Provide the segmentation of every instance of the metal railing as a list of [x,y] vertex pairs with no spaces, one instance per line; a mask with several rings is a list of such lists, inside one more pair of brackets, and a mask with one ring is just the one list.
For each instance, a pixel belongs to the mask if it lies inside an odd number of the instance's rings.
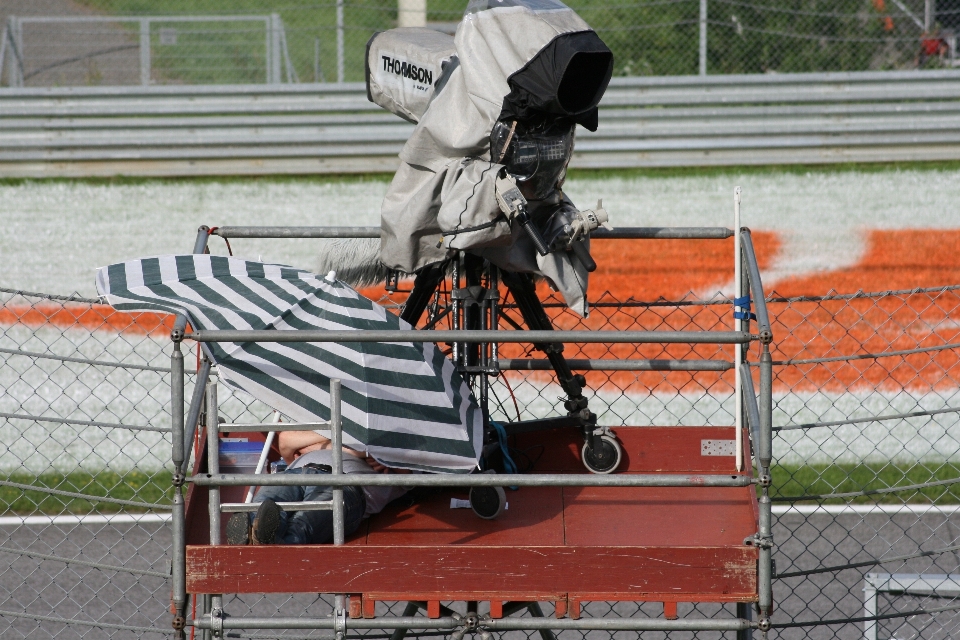
[[[747,293],[747,301],[739,297],[734,304],[748,312],[737,317],[738,331],[477,331],[458,330],[344,331],[248,331],[200,330],[186,332],[186,317],[179,316],[172,331],[171,388],[173,487],[173,543],[172,560],[174,628],[182,638],[186,627],[192,626],[219,634],[228,629],[332,629],[342,632],[352,629],[435,629],[479,632],[518,630],[738,631],[769,630],[773,608],[772,517],[770,493],[772,454],[772,362],[770,347],[773,337],[749,229],[716,228],[660,229],[628,228],[606,233],[604,237],[654,238],[735,238],[736,290]],[[553,486],[562,487],[744,487],[756,485],[760,489],[757,535],[745,542],[759,548],[757,591],[760,620],[751,620],[746,606],[738,606],[735,619],[663,619],[614,618],[571,620],[532,618],[468,621],[450,616],[433,619],[406,616],[370,619],[347,618],[342,595],[336,595],[333,618],[257,618],[223,615],[223,594],[211,595],[200,612],[188,617],[186,582],[186,521],[183,487],[188,484],[208,489],[210,545],[220,545],[220,513],[247,509],[242,505],[222,505],[218,496],[221,486],[327,486],[333,488],[333,502],[315,507],[334,510],[334,544],[343,544],[343,486],[463,487]],[[340,380],[331,380],[331,432],[334,458],[333,473],[316,476],[273,474],[227,474],[219,470],[219,431],[273,431],[277,425],[247,424],[219,425],[215,384],[208,384],[209,364],[201,366],[190,408],[185,412],[183,341],[193,341],[201,346],[209,342],[368,342],[559,343],[761,344],[759,404],[746,359],[746,350],[736,349],[733,361],[710,370],[745,369],[746,386],[738,375],[734,393],[737,422],[736,473],[680,474],[651,473],[612,475],[576,474],[422,474],[400,475],[342,474]],[[370,237],[365,228],[332,228],[224,227],[213,230],[200,227],[193,252],[204,252],[209,235],[255,238],[324,237]],[[187,476],[188,452],[197,427],[206,384],[207,473]],[[742,473],[745,451],[739,431],[744,410],[758,475]],[[593,363],[600,370],[616,370],[627,361],[614,358]],[[756,301],[758,334],[749,332],[751,297]],[[294,428],[311,429],[317,425],[305,424]]]
[[[153,71],[154,49],[157,45],[170,46],[177,44],[178,34],[173,25],[205,25],[222,30],[224,24],[261,23],[260,32],[263,36],[263,76],[265,84],[280,84],[285,78],[288,83],[300,81],[291,62],[284,25],[279,13],[266,15],[118,16],[9,16],[0,33],[0,75],[4,70],[6,60],[7,82],[8,87],[23,87],[27,79],[71,64],[95,59],[101,56],[123,51],[138,50],[139,84],[146,87],[157,82]],[[72,31],[85,30],[94,46],[71,51],[69,55],[52,55],[46,51],[35,60],[28,58],[23,28],[30,25],[43,25],[66,28]],[[123,31],[117,31],[115,25],[133,25],[138,32],[138,42],[132,43],[133,28],[129,39]],[[35,36],[41,40],[63,34],[41,31]],[[205,31],[195,34],[188,31],[183,35],[197,35],[208,39],[210,34]],[[238,33],[248,40],[252,34],[252,30],[248,29]],[[169,25],[156,30],[155,25]]]
[[[362,84],[305,84],[272,86],[109,87],[0,89],[0,177],[143,175],[147,176],[391,172],[400,164],[397,155],[414,127],[368,102]],[[960,70],[912,72],[870,72],[819,74],[614,78],[601,104],[600,125],[595,133],[579,131],[572,167],[587,168],[937,160],[960,159]]]

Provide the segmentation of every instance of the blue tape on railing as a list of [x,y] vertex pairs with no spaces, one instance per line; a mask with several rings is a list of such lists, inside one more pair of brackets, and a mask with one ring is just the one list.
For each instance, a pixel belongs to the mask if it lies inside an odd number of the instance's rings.
[[752,304],[751,297],[748,295],[739,298],[735,298],[733,302],[734,306],[734,318],[742,320],[755,320],[757,319],[755,314],[751,312],[751,308]]

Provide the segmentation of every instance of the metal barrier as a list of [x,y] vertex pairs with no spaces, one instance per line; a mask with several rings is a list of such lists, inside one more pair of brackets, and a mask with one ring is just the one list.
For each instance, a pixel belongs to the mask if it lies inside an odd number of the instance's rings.
[[[277,86],[197,86],[0,89],[0,177],[160,176],[393,172],[399,164],[397,155],[413,127],[367,101],[363,84],[306,84]],[[572,167],[596,168],[944,160],[960,158],[960,71],[937,71],[614,78],[601,106],[598,132],[579,131]]]
[[[723,228],[683,228],[669,229],[627,228],[604,233],[605,238],[735,238],[735,282],[741,296],[734,300],[736,331],[640,331],[494,330],[320,330],[314,331],[194,330],[186,334],[187,317],[179,315],[172,331],[171,394],[173,485],[173,626],[179,638],[185,638],[185,626],[214,631],[216,637],[228,629],[334,629],[339,633],[362,629],[443,629],[460,638],[464,633],[517,630],[737,631],[770,630],[773,607],[773,546],[771,489],[772,439],[772,332],[750,231],[737,225],[733,231]],[[758,620],[752,620],[748,604],[738,604],[736,619],[653,619],[614,617],[599,619],[464,619],[450,616],[432,620],[392,615],[370,620],[346,615],[344,594],[335,594],[333,618],[246,618],[224,611],[224,594],[206,594],[202,612],[188,613],[185,488],[190,485],[208,488],[209,546],[220,546],[222,512],[247,510],[246,505],[220,504],[221,486],[325,486],[333,488],[333,502],[317,504],[316,508],[333,509],[334,545],[343,544],[343,486],[464,487],[758,487],[758,531],[742,544],[758,547],[757,578]],[[319,476],[221,473],[219,466],[219,432],[273,431],[276,424],[219,424],[216,386],[200,375],[189,407],[185,410],[184,341],[237,343],[278,342],[338,343],[343,342],[420,342],[490,344],[533,344],[546,342],[563,344],[694,345],[736,344],[733,360],[711,370],[737,369],[734,391],[736,444],[734,453],[737,473],[627,473],[618,475],[519,473],[473,474],[375,475],[342,473],[341,381],[330,379],[330,423],[320,428],[330,430],[333,453],[332,473]],[[204,253],[209,236],[260,238],[315,237],[368,237],[372,231],[364,228],[338,228],[218,227],[212,232],[205,226],[199,229],[193,253]],[[188,476],[189,446],[197,430],[203,395],[196,390],[205,383],[207,472]],[[759,343],[760,393],[755,392],[743,343]],[[628,359],[597,360],[597,370],[619,370]],[[752,450],[756,468],[741,476],[746,452]],[[753,446],[747,449],[741,439],[744,424],[751,435]],[[735,221],[739,223],[740,188],[735,189]],[[749,332],[750,320],[757,321],[757,334]],[[501,589],[510,591],[510,579],[505,576]],[[296,424],[297,431],[319,426]],[[756,304],[756,316],[750,313],[752,299]],[[456,316],[452,326],[462,326]],[[203,371],[209,372],[206,355]]]

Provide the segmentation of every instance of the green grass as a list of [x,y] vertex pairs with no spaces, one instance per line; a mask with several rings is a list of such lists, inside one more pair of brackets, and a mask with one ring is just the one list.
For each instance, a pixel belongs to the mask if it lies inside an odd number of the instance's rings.
[[[134,471],[121,474],[110,472],[89,473],[85,472],[74,472],[67,474],[45,473],[38,476],[25,473],[17,473],[4,477],[9,482],[39,486],[69,492],[149,503],[169,504],[171,500],[171,473],[164,471],[151,474]],[[47,515],[105,513],[142,513],[152,511],[146,508],[54,495],[40,491],[24,490],[7,486],[0,486],[0,513],[24,515],[43,514]]]
[[[856,465],[811,465],[794,467],[776,466],[772,469],[773,497],[795,497],[803,495],[818,495],[853,492],[919,484],[960,478],[960,465],[952,463],[867,463]],[[900,504],[905,502],[915,504],[960,504],[960,483],[916,490],[823,501],[823,504]],[[814,504],[818,501],[805,501],[800,504]]]
[[[946,463],[916,463],[910,464],[871,463],[854,465],[775,466],[772,470],[774,497],[791,497],[849,492],[925,483],[960,478],[960,464]],[[14,474],[7,477],[8,481],[60,490],[141,502],[166,504],[170,503],[171,474],[165,471],[149,475],[141,472],[118,473],[110,472],[91,473],[77,472],[68,474],[46,473],[38,477],[28,474]],[[142,513],[150,510],[144,508],[52,495],[38,491],[25,491],[0,485],[0,514],[43,515],[106,513]],[[919,490],[853,498],[827,500],[822,504],[929,504],[960,504],[960,483]],[[800,504],[815,504],[817,501],[806,501]]]
[[[897,19],[895,31],[885,32],[881,15],[868,0],[783,0],[764,10],[749,4],[712,6],[708,31],[708,70],[713,74],[858,70],[914,67],[916,54],[916,29],[906,21]],[[698,73],[699,3],[694,0],[671,3],[625,3],[608,0],[567,0],[600,35],[615,54],[615,75],[687,75]],[[85,5],[104,14],[126,15],[280,15],[284,23],[290,57],[301,81],[313,81],[315,40],[320,39],[321,67],[327,81],[336,80],[336,3],[332,0],[234,0],[228,4],[218,0],[79,0]],[[160,45],[159,24],[152,33],[155,69],[169,82],[208,83],[264,82],[265,48],[259,25],[238,33],[236,24],[222,22],[205,25],[171,24],[162,26],[177,29],[177,45]],[[346,81],[362,81],[366,42],[374,32],[397,26],[396,0],[354,0],[344,5]],[[428,22],[459,23],[466,0],[431,0],[428,4]]]

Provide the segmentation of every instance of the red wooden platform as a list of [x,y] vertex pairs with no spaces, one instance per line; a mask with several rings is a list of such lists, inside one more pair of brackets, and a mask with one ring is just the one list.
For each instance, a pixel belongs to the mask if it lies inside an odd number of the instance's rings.
[[[554,601],[559,615],[579,616],[580,601],[664,601],[667,617],[674,617],[677,602],[752,602],[757,600],[757,550],[743,541],[757,532],[756,494],[752,487],[608,488],[527,487],[507,492],[508,508],[496,521],[481,520],[469,509],[451,509],[451,497],[467,499],[466,491],[451,490],[437,493],[414,504],[396,504],[365,522],[344,546],[212,546],[199,544],[206,534],[206,492],[193,486],[188,502],[187,590],[191,593],[287,592],[351,593],[351,615],[372,616],[375,601],[427,601],[430,615],[439,615],[439,601],[488,600],[495,618],[506,601]],[[733,473],[734,456],[701,456],[701,440],[734,440],[733,427],[622,427],[615,430],[626,452],[619,472]],[[579,460],[580,435],[569,430],[525,436],[517,448],[545,444],[534,472],[586,473]],[[224,489],[223,501],[241,501],[240,491]]]

